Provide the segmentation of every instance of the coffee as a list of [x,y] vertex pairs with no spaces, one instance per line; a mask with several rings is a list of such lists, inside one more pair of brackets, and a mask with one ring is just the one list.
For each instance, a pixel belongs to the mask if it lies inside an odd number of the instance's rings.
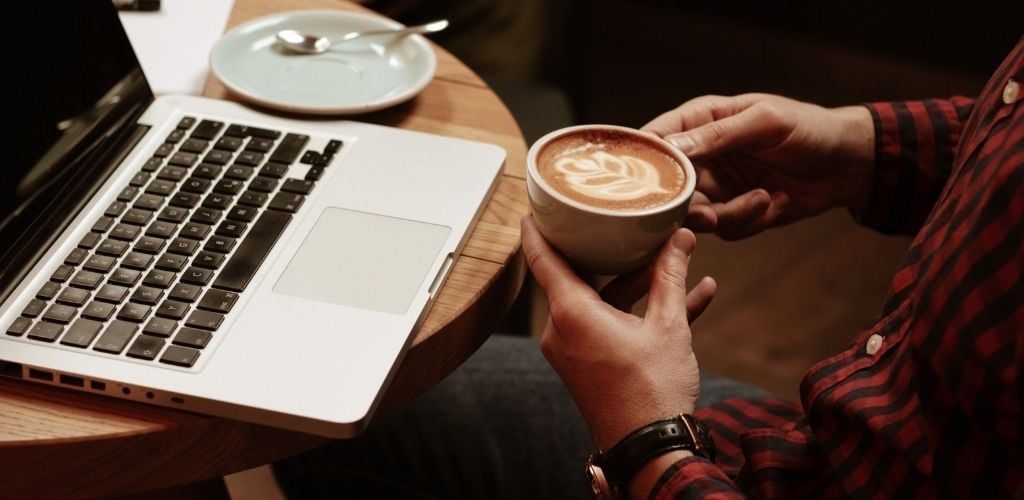
[[539,175],[550,187],[572,200],[595,207],[620,211],[639,211],[663,205],[677,198],[683,190],[687,181],[682,166],[658,144],[637,135],[611,129],[577,131],[558,137],[546,144],[537,156],[536,165]]

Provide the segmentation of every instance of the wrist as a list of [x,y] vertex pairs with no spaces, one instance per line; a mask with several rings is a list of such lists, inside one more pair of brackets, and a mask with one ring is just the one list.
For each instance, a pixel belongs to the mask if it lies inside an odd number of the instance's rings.
[[836,178],[835,205],[857,212],[862,211],[867,205],[872,187],[874,175],[875,147],[875,133],[873,121],[869,110],[863,106],[850,106],[832,109],[838,121],[841,138],[836,149],[836,164],[841,167]]
[[656,457],[648,462],[637,471],[628,485],[629,498],[648,498],[654,486],[663,474],[674,464],[680,460],[695,456],[690,450],[677,450]]

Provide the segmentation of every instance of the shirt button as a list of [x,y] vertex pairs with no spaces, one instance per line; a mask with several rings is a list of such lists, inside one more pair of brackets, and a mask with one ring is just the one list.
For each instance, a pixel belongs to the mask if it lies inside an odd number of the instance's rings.
[[1016,102],[1020,95],[1020,84],[1011,78],[1007,83],[1003,90],[1002,99],[1005,104],[1012,104]]
[[877,353],[881,347],[883,343],[883,337],[877,334],[872,334],[868,340],[866,346],[866,353],[869,355],[873,355]]

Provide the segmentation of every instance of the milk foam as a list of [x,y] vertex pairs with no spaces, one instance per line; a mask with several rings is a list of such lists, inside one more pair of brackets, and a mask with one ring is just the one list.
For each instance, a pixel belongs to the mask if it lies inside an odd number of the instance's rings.
[[582,195],[598,199],[618,201],[633,200],[652,195],[668,193],[669,191],[663,188],[658,169],[648,161],[629,155],[617,155],[602,151],[591,151],[586,153],[577,153],[560,157],[554,163],[555,169],[563,175],[562,179],[567,187]]

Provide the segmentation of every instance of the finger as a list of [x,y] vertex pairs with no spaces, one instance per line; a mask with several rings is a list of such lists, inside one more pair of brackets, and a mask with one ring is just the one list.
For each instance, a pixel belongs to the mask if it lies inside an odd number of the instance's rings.
[[766,96],[762,94],[744,94],[737,96],[726,96],[708,95],[695,98],[688,101],[676,108],[660,115],[640,129],[651,132],[663,137],[676,133],[692,129],[737,113]]
[[521,219],[522,247],[528,265],[537,282],[547,295],[550,302],[583,298],[597,298],[597,293],[575,274],[567,263],[544,239],[537,229],[532,217],[528,215]]
[[663,137],[693,159],[705,158],[740,148],[753,146],[768,147],[779,141],[788,133],[782,116],[772,105],[763,103],[743,109],[738,113],[699,126],[682,132]]
[[619,276],[605,286],[600,293],[602,299],[609,304],[621,311],[629,313],[635,303],[648,293],[651,278],[654,268],[653,262],[638,270]]
[[711,302],[717,290],[717,285],[714,279],[708,276],[703,278],[695,287],[688,292],[686,299],[686,306],[688,323],[692,325],[696,320],[704,311]]
[[719,229],[725,228],[727,229],[742,226],[762,215],[770,207],[772,200],[771,196],[765,189],[754,189],[722,203],[713,203],[709,206],[717,215]]
[[717,226],[717,215],[711,206],[711,202],[706,195],[699,191],[695,191],[692,196],[686,217],[683,222],[683,226],[695,232],[713,232]]
[[789,197],[784,193],[778,192],[773,194],[768,198],[769,202],[760,214],[754,215],[755,211],[748,212],[748,217],[737,216],[731,223],[724,224],[720,223],[716,230],[716,234],[726,240],[736,240],[748,237],[768,229],[785,223],[786,207],[789,203]]
[[649,291],[647,314],[644,321],[653,321],[662,325],[672,325],[679,321],[685,321],[686,278],[690,257],[695,248],[696,240],[694,234],[686,229],[681,229],[675,232],[663,248],[656,261]]

